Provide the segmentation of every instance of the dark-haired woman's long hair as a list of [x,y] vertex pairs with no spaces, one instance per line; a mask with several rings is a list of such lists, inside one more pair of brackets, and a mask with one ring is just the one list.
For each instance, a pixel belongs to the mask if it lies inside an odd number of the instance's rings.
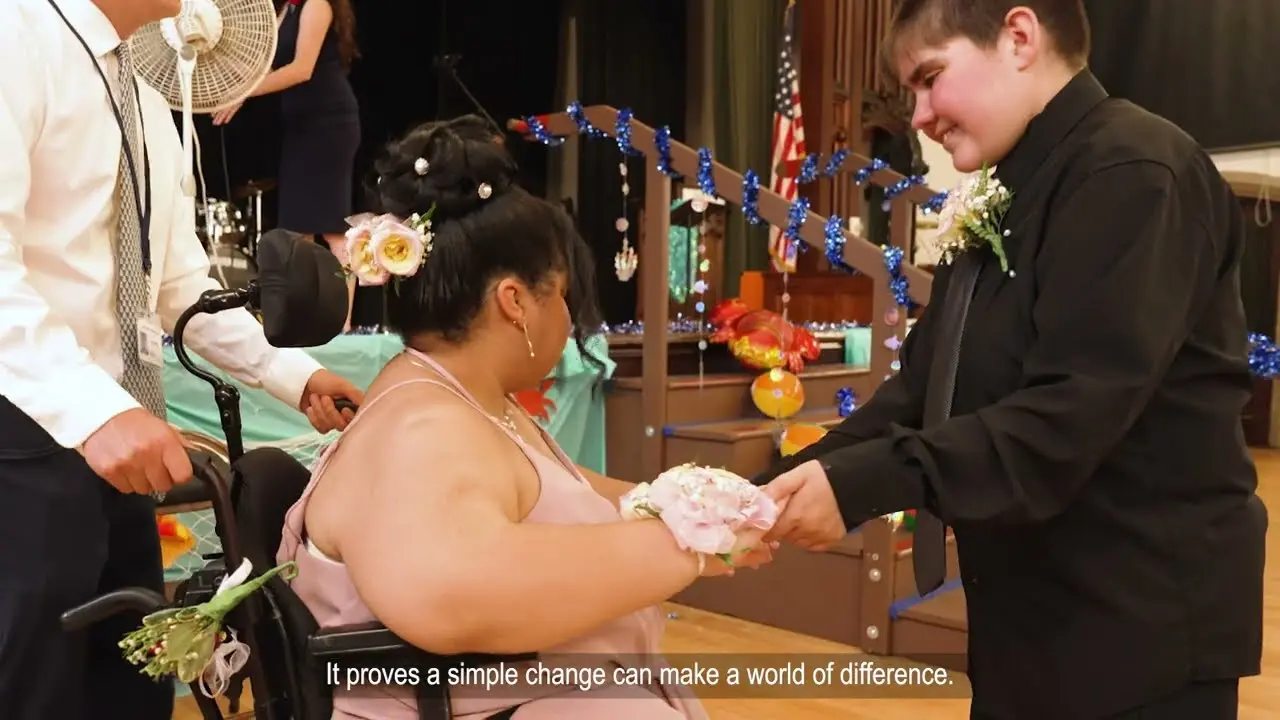
[[350,0],[329,0],[333,13],[333,29],[337,37],[340,59],[343,67],[349,69],[354,61],[359,55],[355,16]]

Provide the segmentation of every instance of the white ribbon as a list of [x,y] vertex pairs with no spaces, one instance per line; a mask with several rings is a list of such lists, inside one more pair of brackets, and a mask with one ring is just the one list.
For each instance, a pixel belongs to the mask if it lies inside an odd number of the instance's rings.
[[233,629],[227,628],[229,639],[221,643],[215,650],[209,663],[200,676],[200,689],[206,697],[213,698],[223,695],[229,687],[232,677],[244,667],[247,662],[250,652],[249,647],[237,639]]
[[[228,639],[218,645],[200,677],[200,689],[205,696],[211,698],[223,695],[229,687],[232,677],[244,667],[247,662],[250,652],[249,646],[238,640],[233,629],[227,627],[223,629],[228,635]],[[246,582],[252,573],[252,563],[245,558],[235,572],[227,574],[219,584],[215,597]]]

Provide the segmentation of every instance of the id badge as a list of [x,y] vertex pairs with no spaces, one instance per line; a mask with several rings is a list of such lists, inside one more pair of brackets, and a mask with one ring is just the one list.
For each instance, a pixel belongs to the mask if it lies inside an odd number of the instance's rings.
[[137,323],[137,344],[140,361],[158,367],[164,367],[163,340],[163,332],[158,316],[151,314],[139,317]]

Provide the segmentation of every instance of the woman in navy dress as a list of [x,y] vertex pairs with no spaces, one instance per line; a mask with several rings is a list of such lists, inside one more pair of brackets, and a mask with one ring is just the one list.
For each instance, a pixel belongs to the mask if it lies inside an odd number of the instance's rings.
[[[278,226],[299,233],[323,237],[338,258],[345,260],[345,218],[352,214],[353,167],[361,136],[358,102],[346,75],[357,54],[354,14],[349,0],[288,0],[280,14],[277,51],[272,70],[251,93],[249,97],[281,93],[282,143],[278,182]],[[239,109],[239,105],[215,113],[214,125],[226,124]],[[354,289],[354,281],[349,284],[348,329]]]

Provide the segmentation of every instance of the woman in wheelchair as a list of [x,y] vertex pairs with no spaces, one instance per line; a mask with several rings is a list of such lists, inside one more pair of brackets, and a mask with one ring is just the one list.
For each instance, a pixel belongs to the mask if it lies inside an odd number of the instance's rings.
[[[662,520],[620,521],[617,499],[633,485],[578,468],[510,396],[535,385],[555,368],[570,332],[579,344],[600,325],[590,253],[563,209],[529,194],[515,184],[516,166],[484,121],[470,117],[419,127],[389,147],[372,188],[386,214],[352,229],[352,270],[366,283],[391,282],[387,316],[407,345],[376,377],[355,420],[320,461],[304,494],[288,515],[278,560],[298,563],[292,586],[323,627],[378,620],[411,645],[436,653],[539,653],[545,665],[651,668],[657,679],[664,617],[659,605],[700,577],[733,572],[718,559],[682,551]],[[625,687],[608,683],[584,691],[573,685],[528,683],[522,668],[519,683],[487,692],[470,684],[451,686],[456,718],[704,718],[697,700],[659,682]],[[335,718],[417,718],[411,690],[360,688],[335,693]],[[768,546],[745,552],[733,565],[755,565],[770,559]],[[743,535],[738,547],[749,548],[760,538]]]

